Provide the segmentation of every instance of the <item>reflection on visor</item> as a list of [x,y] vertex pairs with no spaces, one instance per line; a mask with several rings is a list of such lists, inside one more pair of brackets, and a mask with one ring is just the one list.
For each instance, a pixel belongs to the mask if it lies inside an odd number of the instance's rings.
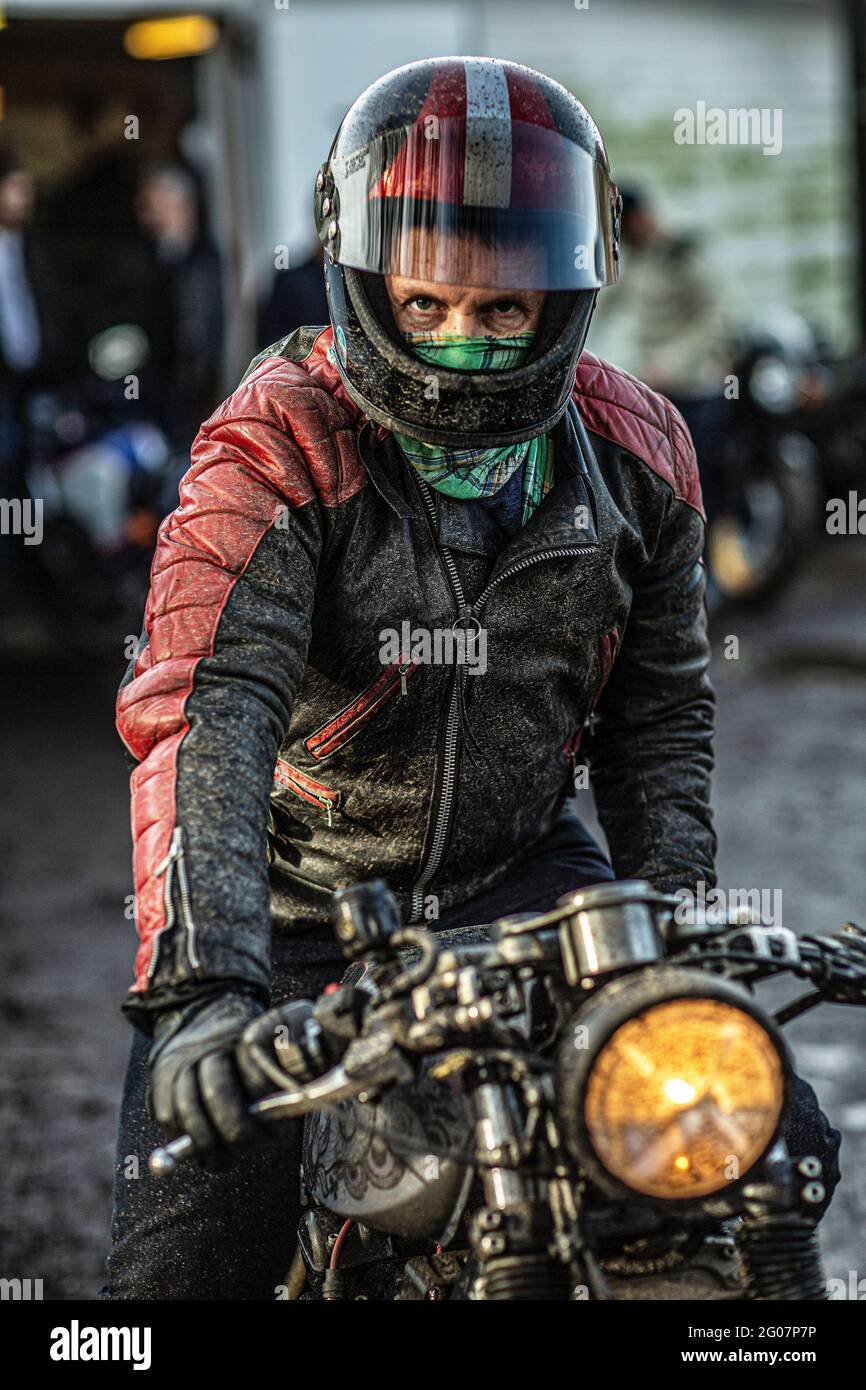
[[431,281],[475,286],[557,290],[599,288],[616,280],[610,180],[594,158],[555,131],[521,122],[491,123],[468,138],[465,121],[440,119],[429,129],[418,125],[388,132],[349,156],[336,156],[332,162],[338,230],[336,260],[357,269]]

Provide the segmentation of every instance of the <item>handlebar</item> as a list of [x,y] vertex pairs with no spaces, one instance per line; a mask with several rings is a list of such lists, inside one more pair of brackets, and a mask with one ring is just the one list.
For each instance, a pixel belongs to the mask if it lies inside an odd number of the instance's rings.
[[[353,1098],[369,1087],[370,1083],[358,1077],[349,1077],[342,1064],[296,1091],[277,1092],[251,1105],[248,1112],[253,1118],[269,1121],[301,1117],[310,1112],[341,1100]],[[194,1142],[189,1135],[184,1134],[157,1148],[149,1156],[148,1167],[155,1177],[166,1177],[172,1175],[179,1164],[193,1158],[196,1152]]]
[[[668,957],[668,961],[698,965],[713,961],[738,967],[737,976],[757,980],[785,970],[813,981],[818,989],[781,1012],[776,1021],[785,1022],[819,1002],[866,1003],[866,931],[848,922],[838,937],[797,936],[788,929],[734,928],[698,939],[690,948]],[[407,1080],[413,1071],[384,1028],[378,1035],[355,1038],[340,1063],[321,1076],[292,1090],[280,1090],[250,1105],[249,1114],[257,1120],[274,1121],[299,1117],[341,1101],[351,1099],[397,1080]],[[191,1136],[183,1134],[150,1153],[149,1169],[155,1177],[167,1177],[197,1153]],[[405,989],[428,977],[439,949],[433,953],[422,949],[420,963],[407,968],[397,981]],[[396,992],[392,981],[390,991],[383,992],[383,1001]]]
[[[371,1040],[359,1040],[359,1044],[350,1047],[342,1061],[328,1072],[296,1089],[276,1092],[252,1104],[248,1113],[258,1120],[275,1121],[300,1117],[343,1100],[351,1099],[393,1080],[406,1079],[409,1072],[406,1062],[397,1053],[385,1054],[370,1046]],[[196,1152],[191,1136],[183,1134],[153,1151],[148,1160],[150,1171],[156,1177],[169,1177],[179,1164],[193,1158]]]

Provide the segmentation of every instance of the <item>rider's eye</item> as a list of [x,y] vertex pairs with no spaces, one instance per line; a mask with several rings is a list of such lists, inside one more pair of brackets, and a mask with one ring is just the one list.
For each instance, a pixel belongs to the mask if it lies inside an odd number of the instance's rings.
[[502,316],[506,316],[515,312],[519,312],[522,308],[518,301],[511,299],[504,299],[495,303],[490,306],[491,311],[496,314]]
[[425,312],[433,306],[433,300],[426,296],[416,296],[409,302],[420,311]]

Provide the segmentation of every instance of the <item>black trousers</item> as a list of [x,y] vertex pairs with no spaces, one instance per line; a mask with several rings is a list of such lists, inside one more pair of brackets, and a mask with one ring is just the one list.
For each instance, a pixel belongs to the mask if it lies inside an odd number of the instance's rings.
[[[214,1174],[183,1164],[171,1179],[155,1180],[147,1169],[148,1154],[166,1139],[150,1117],[146,1104],[149,1040],[136,1028],[122,1099],[115,1173],[111,1247],[102,1298],[157,1300],[273,1300],[285,1280],[295,1247],[300,1211],[299,1171],[302,1122],[284,1125],[280,1141],[265,1148],[242,1151],[231,1170]],[[608,860],[573,812],[567,809],[550,836],[515,865],[505,882],[460,907],[444,912],[436,926],[441,929],[486,922],[510,912],[542,910],[568,891],[614,877]],[[344,962],[332,943],[274,941],[272,1003],[298,997],[315,997],[342,974]],[[822,1159],[828,1195],[837,1183],[839,1136],[820,1110],[813,1089],[798,1078],[786,1137],[793,1155],[815,1154]]]

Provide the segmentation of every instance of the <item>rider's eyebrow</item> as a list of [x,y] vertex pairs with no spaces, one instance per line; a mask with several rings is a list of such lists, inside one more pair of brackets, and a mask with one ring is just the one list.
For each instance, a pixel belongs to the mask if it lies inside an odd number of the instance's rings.
[[429,289],[419,287],[406,291],[402,292],[397,296],[405,302],[415,298],[427,298],[442,303],[449,302],[439,295]]
[[441,295],[436,293],[436,287],[427,285],[423,282],[415,282],[410,280],[402,284],[392,284],[389,288],[389,292],[395,300],[405,303],[414,298],[421,297],[433,299],[439,302],[446,302]]

